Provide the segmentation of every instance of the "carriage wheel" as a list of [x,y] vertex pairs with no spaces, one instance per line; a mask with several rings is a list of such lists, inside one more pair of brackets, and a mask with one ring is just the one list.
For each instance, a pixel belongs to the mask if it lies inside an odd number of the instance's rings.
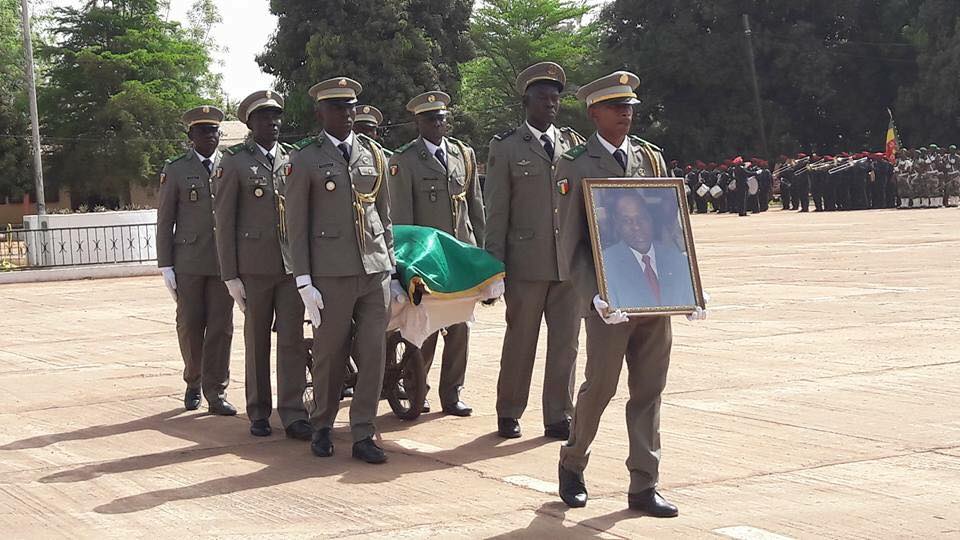
[[414,420],[421,414],[426,391],[426,372],[422,355],[420,349],[401,338],[399,334],[395,332],[388,336],[387,341],[384,383],[384,395],[395,415],[404,420]]

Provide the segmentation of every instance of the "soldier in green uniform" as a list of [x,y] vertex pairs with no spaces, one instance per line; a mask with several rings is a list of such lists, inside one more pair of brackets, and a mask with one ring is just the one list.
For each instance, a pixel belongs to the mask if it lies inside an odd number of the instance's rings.
[[546,317],[548,336],[542,403],[546,436],[564,440],[568,439],[580,322],[578,297],[571,281],[560,281],[558,269],[558,204],[562,196],[553,180],[553,173],[562,154],[585,140],[573,130],[554,126],[562,91],[566,83],[565,71],[553,62],[542,62],[529,67],[519,74],[516,82],[526,113],[526,121],[521,125],[495,136],[490,143],[484,197],[487,210],[485,249],[505,263],[507,277],[505,294],[507,326],[503,342],[497,391],[498,432],[502,437],[515,438],[521,435],[519,420],[527,405],[541,322]]
[[[627,464],[630,474],[628,502],[631,509],[656,517],[672,517],[678,514],[677,508],[661,497],[657,491],[660,450],[659,426],[661,394],[665,386],[672,342],[671,321],[667,316],[626,317],[621,311],[611,311],[608,304],[599,295],[581,183],[584,178],[642,177],[664,177],[667,173],[661,150],[640,138],[629,136],[639,78],[630,72],[618,71],[582,86],[576,95],[584,103],[598,131],[586,142],[564,153],[556,171],[557,185],[569,191],[560,204],[560,279],[573,279],[584,309],[587,355],[585,380],[579,390],[568,442],[561,447],[559,467],[559,492],[563,502],[572,507],[582,507],[588,502],[583,472],[587,465],[590,447],[596,435],[601,415],[615,393],[625,356],[629,371],[628,384],[630,398],[626,406],[629,453]],[[651,269],[656,280],[656,260],[644,254],[644,273]],[[704,312],[698,311],[696,318],[704,316]]]
[[310,420],[316,430],[310,448],[317,457],[330,457],[335,452],[330,432],[338,413],[343,377],[352,350],[358,373],[350,408],[353,457],[369,463],[384,463],[388,456],[374,443],[375,421],[383,379],[385,356],[385,335],[388,319],[390,274],[395,266],[390,210],[390,191],[386,176],[386,160],[378,143],[366,136],[354,133],[357,96],[363,89],[359,83],[342,76],[315,84],[308,93],[317,103],[317,114],[324,129],[319,135],[297,142],[287,172],[287,221],[298,290],[314,327],[313,356],[314,405]]
[[[484,240],[485,216],[474,150],[462,142],[447,136],[450,95],[437,91],[421,93],[409,101],[406,108],[414,115],[420,137],[398,149],[390,161],[391,211],[394,223],[427,226],[444,231],[469,244],[482,246]],[[461,400],[460,393],[464,384],[468,351],[469,329],[465,322],[447,327],[445,335],[439,394],[443,412],[458,416],[469,416],[473,411]],[[421,348],[428,369],[432,365],[439,332],[429,337]],[[425,410],[429,410],[429,405],[425,403]]]
[[278,143],[283,107],[283,97],[271,91],[258,91],[246,97],[238,106],[238,116],[251,130],[249,141],[229,147],[217,173],[216,219],[218,248],[222,279],[245,315],[244,330],[247,415],[251,422],[250,433],[255,436],[269,436],[272,432],[269,420],[273,407],[270,371],[271,329],[275,323],[277,334],[277,362],[278,412],[288,437],[310,441],[312,432],[303,403],[302,396],[306,381],[306,360],[302,348],[304,307],[295,287],[284,221],[284,179],[282,171],[288,160],[288,148]]
[[229,382],[229,358],[233,332],[233,301],[221,279],[216,253],[211,175],[220,162],[219,129],[225,113],[213,106],[201,106],[186,112],[182,119],[193,148],[188,152],[166,163],[160,175],[160,193],[157,221],[158,265],[166,285],[177,304],[176,325],[181,354],[185,365],[183,375],[187,387],[184,397],[184,408],[195,411],[200,405],[201,389],[207,400],[210,412],[222,415],[235,415],[238,410],[226,400],[225,392]]

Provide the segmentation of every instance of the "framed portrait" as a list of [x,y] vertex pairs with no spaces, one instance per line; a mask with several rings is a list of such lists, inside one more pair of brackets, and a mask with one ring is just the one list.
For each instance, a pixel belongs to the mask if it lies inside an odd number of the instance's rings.
[[583,183],[587,215],[600,296],[609,304],[612,311],[618,309],[631,316],[688,314],[705,307],[683,182],[681,178],[614,178],[610,179],[585,179]]

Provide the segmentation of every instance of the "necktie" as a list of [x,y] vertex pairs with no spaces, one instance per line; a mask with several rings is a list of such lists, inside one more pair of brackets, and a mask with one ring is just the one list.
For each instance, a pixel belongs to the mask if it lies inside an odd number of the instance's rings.
[[554,158],[555,152],[554,146],[552,142],[546,134],[542,134],[540,138],[541,142],[542,140],[543,147],[545,151],[551,160],[555,159]]
[[267,152],[266,157],[267,159],[272,169],[272,167],[274,163],[274,157],[272,154],[268,153]]
[[613,154],[613,156],[620,165],[625,173],[627,169],[627,163],[626,156],[625,152],[621,149],[617,149]]
[[204,159],[202,162],[203,166],[207,169],[208,173],[208,174],[212,173],[212,168],[213,164],[211,160],[209,159]]
[[350,153],[351,155],[350,147],[344,142],[337,145],[346,162],[349,163],[350,161]]
[[447,166],[447,163],[445,157],[444,152],[442,148],[438,147],[434,154],[438,160],[443,166],[446,170]]
[[661,291],[658,278],[652,267],[652,262],[649,256],[645,254],[641,257],[645,267],[644,272],[645,276],[657,302],[659,305],[661,302]]

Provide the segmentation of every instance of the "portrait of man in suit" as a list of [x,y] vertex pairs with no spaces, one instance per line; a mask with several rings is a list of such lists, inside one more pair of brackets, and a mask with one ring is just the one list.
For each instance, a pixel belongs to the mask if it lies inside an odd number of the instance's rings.
[[678,243],[676,233],[680,228],[678,203],[670,205],[671,199],[676,199],[675,189],[643,189],[651,195],[646,199],[639,188],[618,188],[605,190],[611,193],[603,212],[610,224],[603,233],[601,257],[609,298],[605,298],[612,309],[660,308],[696,305],[694,288],[689,257],[683,246],[682,237]]

